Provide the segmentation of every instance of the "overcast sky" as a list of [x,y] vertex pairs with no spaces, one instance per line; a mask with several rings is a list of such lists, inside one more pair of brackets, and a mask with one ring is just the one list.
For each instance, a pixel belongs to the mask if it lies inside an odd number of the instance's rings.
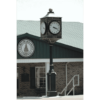
[[17,0],[17,20],[35,20],[33,21],[37,20],[39,21],[41,17],[44,17],[47,13],[49,8],[52,8],[56,16],[62,17],[62,21],[75,22],[82,22],[83,24],[83,0]]

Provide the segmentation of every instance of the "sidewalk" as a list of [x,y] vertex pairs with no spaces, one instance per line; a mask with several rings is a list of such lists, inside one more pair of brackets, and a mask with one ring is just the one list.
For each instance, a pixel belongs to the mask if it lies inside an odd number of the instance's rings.
[[46,96],[42,97],[24,97],[16,99],[18,100],[83,100],[83,95],[79,95],[77,96],[63,96],[49,97],[44,97]]

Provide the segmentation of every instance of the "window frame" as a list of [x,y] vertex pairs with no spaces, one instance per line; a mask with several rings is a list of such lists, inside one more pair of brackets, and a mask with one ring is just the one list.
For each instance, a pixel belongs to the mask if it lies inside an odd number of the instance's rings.
[[[35,84],[36,88],[46,88],[42,86],[40,86],[40,78],[43,78],[44,80],[44,82],[42,83],[46,84],[46,75],[45,70],[46,72],[45,66],[35,66]],[[39,77],[39,87],[36,86],[37,83],[36,78],[37,80],[37,76],[36,73],[37,75],[36,69],[40,68],[38,69],[44,68],[45,69],[44,72],[45,76],[43,77]],[[40,73],[40,72],[39,71],[39,73]]]

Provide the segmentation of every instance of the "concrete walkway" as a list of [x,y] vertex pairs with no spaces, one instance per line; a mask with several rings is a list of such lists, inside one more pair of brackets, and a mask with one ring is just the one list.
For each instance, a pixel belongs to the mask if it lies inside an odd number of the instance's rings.
[[83,95],[78,95],[76,96],[63,96],[49,97],[44,97],[46,96],[42,97],[24,97],[16,99],[18,100],[83,100]]

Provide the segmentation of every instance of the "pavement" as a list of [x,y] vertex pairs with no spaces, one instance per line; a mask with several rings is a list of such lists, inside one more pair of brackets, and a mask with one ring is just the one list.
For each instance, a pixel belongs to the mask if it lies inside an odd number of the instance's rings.
[[25,97],[19,98],[16,100],[83,100],[83,95],[76,95],[78,96],[74,95],[76,96],[62,96],[48,97],[45,96],[41,97]]

